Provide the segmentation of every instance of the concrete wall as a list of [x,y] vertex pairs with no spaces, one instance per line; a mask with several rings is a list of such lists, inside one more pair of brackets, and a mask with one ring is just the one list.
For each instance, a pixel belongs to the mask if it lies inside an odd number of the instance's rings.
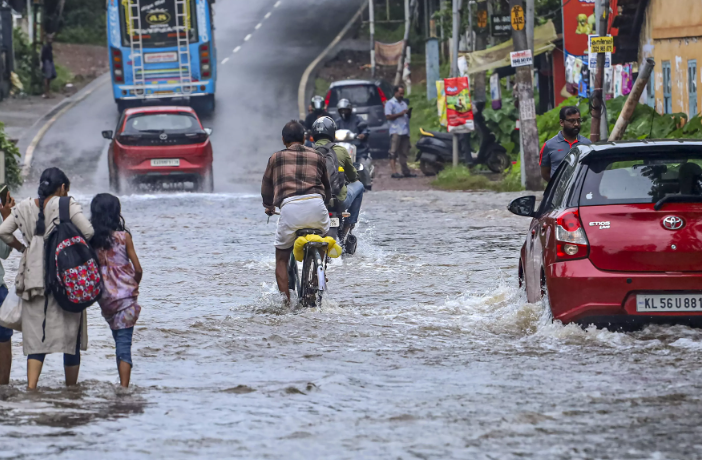
[[672,103],[672,113],[682,112],[687,113],[690,117],[696,115],[690,113],[687,76],[688,60],[697,59],[697,111],[700,112],[702,91],[702,2],[698,0],[650,0],[645,16],[640,39],[640,63],[643,58],[652,57],[656,63],[654,75],[655,79],[655,108],[660,113],[664,113],[663,72],[663,61],[669,61],[671,69]]

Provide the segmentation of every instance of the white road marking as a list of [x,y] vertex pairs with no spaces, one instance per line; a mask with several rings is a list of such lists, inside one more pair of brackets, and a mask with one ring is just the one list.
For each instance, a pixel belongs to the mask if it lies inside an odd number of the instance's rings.
[[228,62],[230,58],[228,57],[224,59],[223,59],[221,63],[222,64],[226,64],[226,62]]
[[250,40],[252,36],[251,34],[248,34],[244,39],[245,42]]
[[274,4],[274,8],[278,8],[281,4],[282,2],[283,1],[279,0]]
[[237,53],[241,48],[241,46],[237,46],[233,51],[233,53]]
[[262,25],[262,23],[258,23],[255,27],[255,30],[261,29],[260,28]]
[[269,12],[264,16],[264,19],[268,19],[271,15],[273,13]]

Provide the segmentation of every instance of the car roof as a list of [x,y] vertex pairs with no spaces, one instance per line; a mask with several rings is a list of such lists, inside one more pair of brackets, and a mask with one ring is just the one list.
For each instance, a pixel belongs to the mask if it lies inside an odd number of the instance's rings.
[[341,81],[336,81],[331,83],[330,88],[341,86],[364,85],[372,85],[377,86],[375,82],[374,81],[364,80],[343,80]]
[[698,153],[702,154],[702,140],[692,139],[649,139],[651,140],[605,141],[587,145],[580,145],[578,149],[582,152],[579,156],[579,161],[584,162],[604,157],[615,154],[627,154],[631,153],[648,154],[659,154],[666,151],[683,153]]
[[196,116],[196,112],[190,107],[182,106],[144,106],[146,107],[131,108],[125,110],[125,115],[130,116],[130,115],[141,114],[164,113],[188,113]]

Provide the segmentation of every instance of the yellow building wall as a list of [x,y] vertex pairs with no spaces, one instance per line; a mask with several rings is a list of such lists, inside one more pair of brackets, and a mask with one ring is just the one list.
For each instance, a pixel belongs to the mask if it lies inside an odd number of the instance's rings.
[[656,64],[654,69],[655,107],[660,114],[664,113],[663,70],[663,62],[670,61],[671,75],[671,87],[672,113],[682,112],[691,117],[696,114],[690,112],[688,80],[688,60],[697,60],[697,112],[701,112],[702,80],[702,0],[650,0],[646,13],[640,40],[640,61],[651,56]]

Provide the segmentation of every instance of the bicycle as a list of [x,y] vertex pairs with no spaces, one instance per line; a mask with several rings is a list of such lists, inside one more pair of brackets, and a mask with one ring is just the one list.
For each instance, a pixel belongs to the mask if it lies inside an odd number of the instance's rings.
[[[299,274],[297,261],[292,253],[291,254],[288,266],[289,288],[298,294],[298,301],[302,307],[310,308],[321,306],[322,298],[323,294],[326,289],[326,278],[325,274],[327,262],[327,256],[328,244],[325,242],[307,242],[304,247],[304,255],[302,265],[302,275]],[[322,231],[314,229],[303,229],[296,232],[297,237],[304,237],[312,234],[322,236],[324,235]]]

